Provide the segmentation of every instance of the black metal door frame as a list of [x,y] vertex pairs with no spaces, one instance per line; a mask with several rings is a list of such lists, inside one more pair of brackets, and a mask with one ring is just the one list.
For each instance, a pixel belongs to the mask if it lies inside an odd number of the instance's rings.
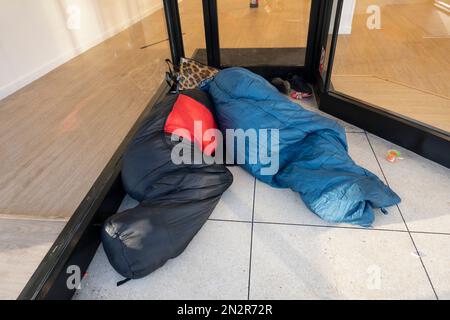
[[220,47],[219,32],[218,19],[217,4],[217,0],[202,0],[203,8],[204,25],[205,35],[205,39],[207,55],[207,59],[208,65],[218,68],[222,67],[221,66]]
[[177,65],[179,64],[180,58],[185,55],[184,48],[183,37],[181,29],[181,24],[179,11],[178,0],[163,0],[163,4],[168,35],[171,53],[172,61]]
[[309,25],[307,45],[305,61],[305,76],[307,81],[314,84],[317,82],[317,73],[319,68],[321,51],[324,37],[327,35],[330,22],[331,10],[331,6],[327,5],[327,1],[323,0],[312,0],[311,5]]

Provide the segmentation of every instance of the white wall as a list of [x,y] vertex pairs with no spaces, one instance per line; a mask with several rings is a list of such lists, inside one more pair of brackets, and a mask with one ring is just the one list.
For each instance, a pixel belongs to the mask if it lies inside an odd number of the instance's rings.
[[[77,55],[110,37],[162,7],[162,0],[0,0],[0,100],[38,78]],[[77,8],[79,8],[79,19],[77,19]],[[78,29],[77,22],[80,21]]]
[[[353,18],[354,14],[355,14],[356,0],[344,0],[341,14],[339,30],[339,34],[343,35],[347,35],[351,34]],[[334,18],[336,14],[337,6],[337,1],[334,1],[332,11],[331,17],[333,18],[329,28],[329,34],[333,34],[334,22]]]
[[339,30],[339,34],[351,34],[353,18],[355,12],[356,0],[344,0],[343,5],[340,24]]

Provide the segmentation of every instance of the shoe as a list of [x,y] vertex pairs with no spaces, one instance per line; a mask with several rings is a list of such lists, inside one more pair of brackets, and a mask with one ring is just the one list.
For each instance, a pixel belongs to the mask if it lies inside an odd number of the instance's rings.
[[308,94],[311,96],[313,92],[311,88],[301,76],[295,75],[290,74],[288,77],[288,80],[292,89],[292,90],[303,93]]
[[278,78],[274,78],[271,80],[271,84],[277,88],[279,92],[280,92],[288,96],[291,90],[291,86],[289,82],[277,77]]

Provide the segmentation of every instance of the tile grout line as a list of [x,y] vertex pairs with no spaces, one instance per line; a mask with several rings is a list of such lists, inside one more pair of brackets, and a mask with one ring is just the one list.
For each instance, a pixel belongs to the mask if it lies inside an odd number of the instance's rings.
[[[434,293],[437,300],[439,300],[439,298],[433,284],[430,276],[424,263],[413,237],[412,233],[410,232],[408,227],[406,225],[408,233],[415,249],[418,257],[419,257],[420,261],[428,279],[432,289]],[[403,218],[403,216],[402,212],[399,206],[397,204],[397,207]]]
[[225,222],[243,223],[251,224],[253,222],[251,221],[243,220],[227,219],[213,218],[209,218],[208,221]]
[[435,235],[439,235],[450,236],[450,233],[440,232],[423,231],[410,231],[411,234],[422,234]]
[[256,178],[254,178],[253,200],[252,207],[252,212],[251,231],[250,246],[249,265],[248,287],[247,298],[247,300],[250,300],[250,295],[251,277],[252,257],[253,243],[254,223],[255,206],[256,190]]
[[[407,230],[385,229],[377,228],[368,228],[353,226],[325,225],[298,223],[283,222],[267,221],[255,221],[252,223],[257,224],[279,225],[296,226],[304,227],[321,228],[346,229],[352,230],[375,231],[393,232],[408,233]],[[242,220],[226,219],[210,218],[209,221],[223,222],[242,223],[251,224],[253,221]],[[425,231],[409,231],[412,234],[424,234],[435,235],[450,236],[450,233],[435,232]]]
[[[380,162],[376,154],[368,136],[367,132],[365,132],[365,134],[366,138],[374,156],[377,163],[388,187],[390,187],[386,176],[383,170]],[[402,215],[402,218],[406,226],[406,223]]]
[[[402,212],[398,204],[396,206],[399,211],[401,217],[403,221],[409,236],[415,249],[424,270],[429,282],[435,296],[438,301],[440,299],[439,298],[433,284],[426,267],[420,254],[416,244],[407,224]],[[370,147],[374,155],[380,169],[388,187],[390,187],[388,180],[386,176],[379,160],[370,141],[370,140],[368,135],[366,131],[366,137]]]
[[374,228],[370,228],[346,226],[342,226],[320,225],[307,224],[295,223],[278,222],[262,221],[256,221],[253,223],[258,224],[278,225],[295,226],[305,227],[320,228],[327,228],[349,230],[373,231],[394,232],[407,233],[407,231],[406,230],[384,229]]
[[[379,168],[381,172],[388,187],[390,188],[390,185],[386,175],[385,174],[377,155],[376,154],[373,147],[368,135],[366,131],[365,135],[371,149],[375,158]],[[405,226],[407,232],[410,234],[409,228],[403,215],[398,204],[396,206],[399,211],[400,215]]]

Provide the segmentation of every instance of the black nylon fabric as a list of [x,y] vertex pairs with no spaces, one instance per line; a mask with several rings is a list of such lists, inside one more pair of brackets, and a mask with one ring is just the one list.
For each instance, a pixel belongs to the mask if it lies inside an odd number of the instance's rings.
[[[128,194],[141,203],[137,207],[112,216],[105,222],[102,232],[102,240],[105,251],[112,266],[124,277],[134,279],[143,277],[160,267],[168,260],[181,254],[206,221],[219,201],[222,194],[231,184],[233,180],[232,173],[222,164],[185,164],[175,165],[171,159],[172,148],[180,142],[171,141],[170,136],[163,131],[167,117],[171,111],[179,95],[169,95],[155,107],[133,139],[123,157],[122,180]],[[187,90],[182,93],[198,101],[213,112],[213,106],[207,94],[199,90]],[[197,148],[193,144],[189,143],[189,149]]]

